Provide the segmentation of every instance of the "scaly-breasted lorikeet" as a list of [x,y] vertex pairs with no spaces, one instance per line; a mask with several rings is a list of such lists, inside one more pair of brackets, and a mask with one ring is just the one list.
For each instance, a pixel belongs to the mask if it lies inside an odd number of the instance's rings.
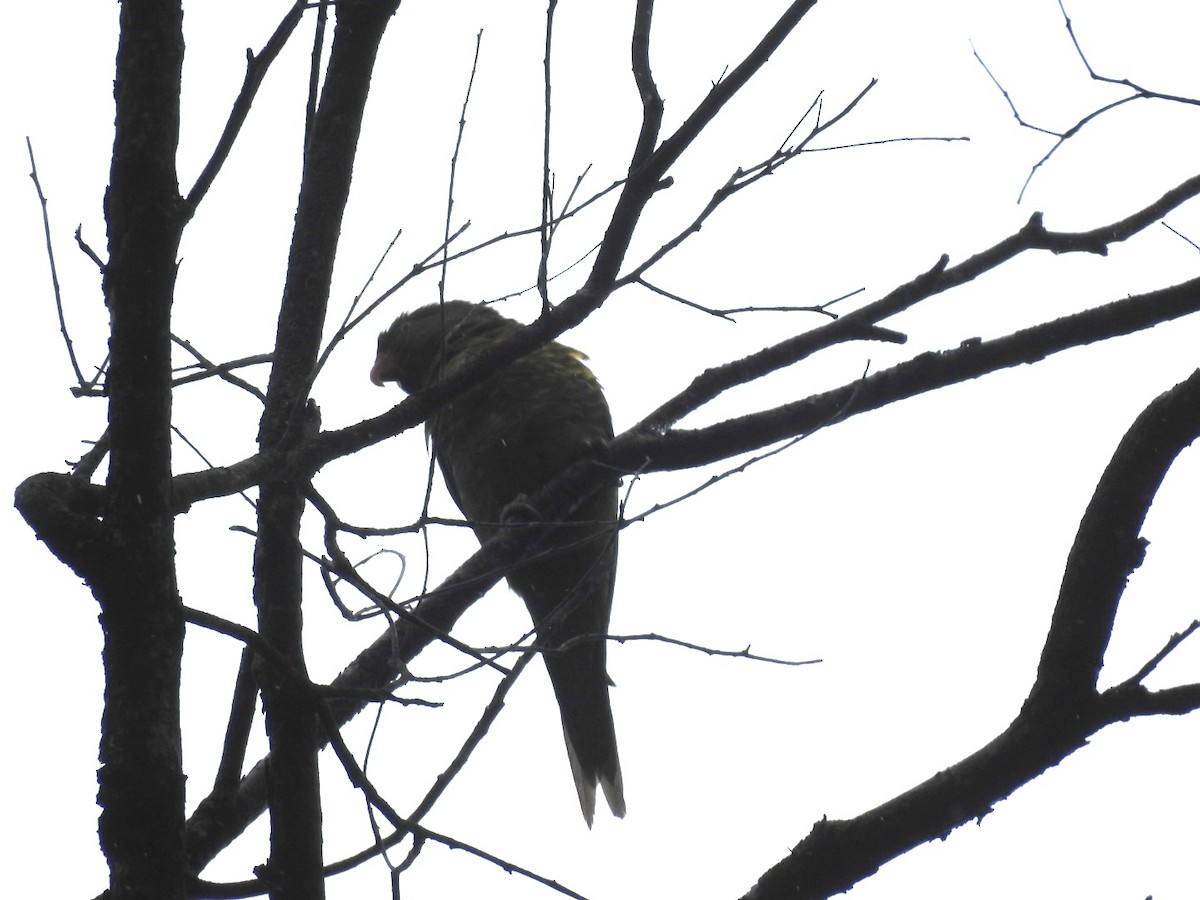
[[[578,351],[553,341],[501,368],[444,406],[427,423],[427,431],[450,493],[482,543],[497,532],[511,503],[525,521],[531,512],[524,502],[564,469],[613,436],[611,416],[600,386]],[[511,587],[523,599],[534,621],[560,711],[570,763],[585,821],[592,823],[598,784],[615,816],[624,816],[623,786],[610,703],[605,641],[613,596],[617,550],[618,487],[614,481],[584,500],[565,522],[554,524],[536,556],[506,574]],[[423,307],[399,317],[380,337],[371,379],[377,385],[394,380],[409,394],[431,385],[524,327],[488,307],[457,300]],[[580,635],[596,636],[558,651],[563,644]]]

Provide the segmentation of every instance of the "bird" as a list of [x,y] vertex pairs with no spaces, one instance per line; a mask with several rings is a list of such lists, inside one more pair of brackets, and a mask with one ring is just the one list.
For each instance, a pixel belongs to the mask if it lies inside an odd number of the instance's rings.
[[[528,500],[571,464],[588,455],[613,437],[611,414],[601,386],[578,351],[553,340],[492,373],[441,408],[426,422],[426,432],[451,496],[483,544],[506,524],[538,517]],[[624,790],[610,699],[606,641],[615,584],[617,550],[618,484],[616,478],[581,503],[565,521],[553,523],[538,554],[506,573],[507,581],[530,612],[560,713],[569,762],[585,823],[592,828],[598,786],[616,818],[625,815]],[[398,317],[380,336],[370,378],[377,385],[395,381],[410,395],[457,371],[525,326],[488,306],[455,299],[426,305]]]

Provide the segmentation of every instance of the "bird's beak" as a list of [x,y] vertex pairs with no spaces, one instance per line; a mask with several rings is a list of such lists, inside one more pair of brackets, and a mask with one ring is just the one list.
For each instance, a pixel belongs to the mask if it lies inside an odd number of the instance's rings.
[[373,366],[370,373],[370,381],[377,386],[384,386],[383,365],[381,361],[377,360]]

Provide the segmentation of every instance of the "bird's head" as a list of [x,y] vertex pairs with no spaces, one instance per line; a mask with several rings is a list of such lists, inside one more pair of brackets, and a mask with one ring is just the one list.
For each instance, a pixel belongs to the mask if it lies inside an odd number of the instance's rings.
[[371,382],[380,386],[389,381],[397,381],[402,389],[411,393],[427,386],[438,378],[438,361],[448,360],[462,340],[477,332],[480,327],[489,327],[506,320],[491,308],[463,301],[449,301],[427,305],[398,317],[389,328],[379,335],[376,358],[370,373]]

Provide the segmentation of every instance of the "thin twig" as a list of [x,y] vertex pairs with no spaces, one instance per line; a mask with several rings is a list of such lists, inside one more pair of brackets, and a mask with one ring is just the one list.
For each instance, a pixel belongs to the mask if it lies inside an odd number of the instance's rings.
[[[502,242],[537,235],[540,231],[540,224],[497,234],[456,252],[448,252],[449,247],[468,230],[471,224],[469,219],[453,234],[413,266],[401,279],[390,286],[343,327],[335,336],[334,340],[340,341],[348,331],[354,328],[372,314],[383,303],[416,278],[443,265],[443,255],[445,263],[453,263]],[[552,221],[552,232],[564,222],[590,207],[623,185],[625,180],[618,180],[599,190],[574,207],[566,209]],[[579,260],[563,270],[565,272],[593,253],[594,247]]]
[[83,240],[82,233],[82,226],[80,225],[75,230],[74,235],[78,248],[95,264],[102,275],[106,269],[105,264],[91,247]]
[[[606,635],[603,639],[620,643],[643,641],[650,641],[667,644],[697,651],[707,655],[728,657],[791,667],[810,665],[821,663],[822,659],[792,660],[765,656],[751,652],[749,645],[743,650],[725,650],[706,646],[654,633],[627,635]],[[572,643],[568,642],[563,648]]]
[[710,476],[702,483],[683,493],[665,502],[657,503],[645,510],[629,517],[621,526],[626,527],[631,524],[641,522],[653,515],[685,501],[731,477],[747,470],[750,466],[783,452],[803,440],[804,436],[797,436],[766,452],[752,456],[737,465]]
[[194,357],[203,371],[175,379],[171,384],[175,387],[213,377],[217,377],[249,393],[261,402],[265,402],[265,393],[254,385],[232,374],[232,369],[270,363],[273,358],[272,354],[261,354],[221,364],[213,363],[197,350],[191,342],[172,334],[171,340]]
[[[846,106],[828,121],[815,123],[807,136],[793,147],[786,147],[774,152],[770,156],[746,169],[737,168],[722,186],[715,191],[707,203],[690,224],[660,246],[630,272],[615,282],[614,290],[641,279],[648,270],[680,246],[690,237],[699,232],[707,219],[733,195],[775,172],[783,165],[807,151],[810,142],[840,122],[857,106],[877,83],[878,79],[872,79]],[[895,140],[920,140],[917,138],[902,138],[860,143],[846,146],[863,146],[869,143],[888,143]],[[941,137],[928,140],[950,141],[963,140],[963,138]]]
[[318,103],[318,92],[329,4],[328,0],[319,0],[316,26],[314,30],[313,47],[311,52],[307,103],[306,108],[303,154],[307,156]]
[[[648,281],[644,278],[639,278],[638,283],[655,293],[717,318],[736,323],[734,316],[738,314],[770,312],[783,312],[787,313],[804,312],[818,313],[832,319],[837,319],[838,315],[830,310],[831,306],[863,292],[865,288],[858,288],[819,305],[805,306],[777,305],[773,306],[759,305],[736,307],[717,308],[703,305],[668,291]],[[897,342],[903,343],[903,336],[896,332],[892,332]]]
[[[182,431],[177,425],[171,424],[171,430],[194,454],[210,469],[215,468],[214,464],[208,458]],[[253,499],[244,491],[239,491],[240,496],[250,505],[252,509],[256,509],[257,505]]]
[[88,481],[98,468],[101,462],[108,454],[110,447],[109,431],[107,427],[102,435],[84,455],[71,466],[71,477],[84,481]]
[[246,54],[246,71],[242,87],[232,107],[225,127],[210,158],[187,196],[186,203],[188,210],[193,213],[211,186],[230,153],[250,110],[258,90],[270,66],[278,56],[297,26],[308,4],[307,0],[296,0],[263,48],[256,57],[248,48]]
[[548,310],[550,305],[547,282],[548,264],[551,246],[551,223],[554,219],[552,179],[550,164],[551,146],[551,112],[552,106],[551,55],[554,15],[558,0],[548,0],[545,29],[543,75],[544,116],[543,131],[542,189],[540,240],[540,250],[536,286],[542,301],[543,311]]
[[[385,594],[374,588],[357,569],[365,560],[356,565],[351,563],[337,544],[336,535],[342,528],[342,523],[332,506],[320,493],[310,486],[306,491],[306,498],[322,516],[326,522],[325,532],[326,548],[332,558],[327,560],[305,551],[306,556],[320,566],[323,577],[345,581],[358,591],[372,603],[372,608],[379,613],[389,613],[425,628],[432,628],[411,611],[417,599],[399,603],[393,600],[391,593]],[[478,651],[445,632],[433,628],[439,640],[482,664],[506,671]],[[349,614],[349,610],[337,600],[332,581],[326,581],[340,610],[352,620],[362,620],[370,616]],[[406,559],[400,554],[405,563],[392,588],[392,594],[402,582],[407,565]]]
[[1127,88],[1131,93],[1089,112],[1064,131],[1053,130],[1032,124],[1022,117],[1014,100],[972,44],[974,56],[1004,98],[1019,126],[1057,138],[1049,150],[1033,164],[1019,192],[1018,203],[1022,201],[1025,193],[1036,174],[1065,143],[1076,135],[1086,126],[1108,112],[1134,100],[1155,99],[1190,105],[1200,105],[1200,99],[1154,91],[1141,86],[1128,78],[1119,78],[1101,75],[1091,65],[1075,33],[1074,26],[1062,0],[1057,0],[1065,27],[1078,57],[1093,81]]
[[[341,323],[319,357],[310,377],[310,388],[335,349],[350,332],[355,324],[362,321],[362,317],[354,318],[355,311],[402,234],[404,229],[398,229],[378,259],[361,288],[351,302]],[[376,308],[377,303],[370,308]]]
[[31,140],[27,135],[26,142],[31,168],[30,176],[33,182],[41,206],[46,250],[49,264],[56,309],[61,332],[78,385],[83,386],[85,382],[75,354],[66,323],[51,236],[51,230],[48,212],[48,201],[43,192],[37,172]]
[[1194,240],[1183,234],[1167,223],[1163,221],[1162,225],[1168,230],[1191,246],[1194,249],[1200,251],[1200,245]]
[[507,695],[529,663],[538,655],[535,651],[526,649],[497,686],[493,696],[468,737],[461,746],[454,759],[436,779],[433,785],[411,814],[410,819],[419,820],[430,811],[449,785],[466,764],[471,754],[487,733],[504,706]]
[[450,168],[447,186],[447,199],[441,260],[440,264],[441,274],[438,287],[439,299],[444,302],[449,259],[447,254],[450,243],[457,169],[466,126],[466,116],[478,67],[483,30],[477,32],[473,59],[469,77],[462,104],[454,148],[450,162]]
[[328,876],[353,868],[409,834],[419,839],[432,840],[449,848],[463,850],[506,871],[526,877],[576,900],[587,900],[581,895],[528,869],[484,851],[477,847],[428,829],[418,823],[416,816],[406,818],[401,816],[382,795],[360,767],[341,736],[337,722],[326,704],[318,702],[316,709],[330,744],[352,784],[362,792],[370,805],[384,815],[397,833],[382,846],[378,844],[359,854],[325,867],[323,873]]
[[1159,651],[1138,670],[1127,682],[1134,684],[1140,684],[1185,640],[1200,628],[1200,620],[1194,620],[1183,631],[1173,634]]
[[1002,96],[1019,125],[1044,134],[1055,137],[1062,137],[1061,133],[1032,124],[1023,118],[1010,94],[986,63],[972,41],[971,46],[974,57]]

